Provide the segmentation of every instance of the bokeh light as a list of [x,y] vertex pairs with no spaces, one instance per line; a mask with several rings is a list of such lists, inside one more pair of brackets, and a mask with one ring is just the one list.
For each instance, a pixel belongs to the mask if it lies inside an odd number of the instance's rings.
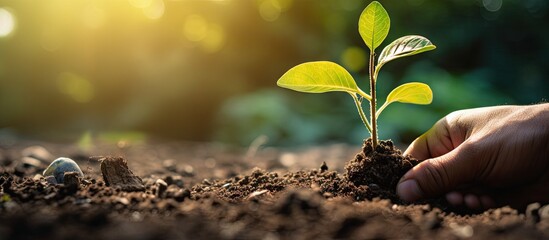
[[14,30],[16,26],[16,21],[14,16],[8,9],[4,8],[0,8],[0,37],[6,37],[10,35]]
[[153,2],[155,0],[128,0],[131,5],[137,8],[146,8],[150,6]]
[[287,11],[292,5],[293,4],[293,0],[258,0],[258,8],[260,16],[266,21],[271,22],[276,21],[284,11]]
[[213,53],[219,51],[223,46],[225,42],[225,33],[221,25],[215,24],[210,24],[206,35],[202,42],[202,45],[203,49],[207,52]]
[[342,64],[351,71],[358,72],[363,69],[366,65],[368,60],[367,59],[366,53],[362,48],[356,47],[349,47],[342,53],[341,60]]
[[184,36],[190,41],[196,42],[200,41],[206,37],[208,30],[208,22],[201,15],[195,14],[193,14],[186,17],[183,30]]
[[163,0],[152,0],[152,1],[148,6],[143,8],[143,12],[147,18],[154,20],[159,19],[164,15],[165,9],[165,5]]
[[503,2],[502,0],[482,0],[483,5],[485,8],[487,10],[491,12],[496,12],[500,10],[502,6]]
[[95,95],[95,91],[93,86],[90,81],[80,76],[73,73],[68,72],[64,72],[58,75],[57,82],[57,86],[60,92],[65,94],[73,100],[80,103],[85,103],[89,102],[93,99]]

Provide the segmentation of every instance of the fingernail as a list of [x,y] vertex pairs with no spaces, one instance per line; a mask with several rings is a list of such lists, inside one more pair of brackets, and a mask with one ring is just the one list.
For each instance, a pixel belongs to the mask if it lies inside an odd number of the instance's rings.
[[418,184],[416,180],[412,179],[409,179],[402,182],[397,185],[397,195],[403,200],[409,202],[417,200],[423,198],[423,193]]

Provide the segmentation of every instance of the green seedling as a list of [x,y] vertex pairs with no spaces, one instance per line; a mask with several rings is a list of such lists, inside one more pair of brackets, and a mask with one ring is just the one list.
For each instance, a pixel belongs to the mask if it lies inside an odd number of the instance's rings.
[[[333,62],[325,61],[309,62],[298,65],[287,71],[277,82],[278,86],[301,92],[312,93],[321,93],[335,91],[347,92],[353,99],[361,119],[367,129],[371,134],[372,144],[375,150],[378,141],[377,126],[377,120],[381,112],[390,104],[396,102],[426,105],[432,103],[432,92],[429,86],[423,83],[416,82],[406,83],[397,87],[390,92],[381,107],[377,108],[376,91],[377,78],[380,70],[385,64],[395,59],[413,55],[437,48],[427,38],[415,35],[405,36],[397,39],[385,47],[379,54],[376,65],[375,58],[375,51],[381,44],[388,34],[390,26],[390,19],[387,12],[379,2],[373,1],[363,11],[358,22],[360,35],[370,50],[369,59],[369,73],[370,93],[368,94],[358,87],[350,73],[343,67]],[[365,98],[369,102],[370,110],[370,121],[366,116],[362,107],[362,103]]]

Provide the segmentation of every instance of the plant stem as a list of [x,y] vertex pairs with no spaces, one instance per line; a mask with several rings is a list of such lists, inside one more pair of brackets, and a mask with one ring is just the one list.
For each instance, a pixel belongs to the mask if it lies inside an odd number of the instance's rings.
[[348,93],[352,96],[358,111],[361,119],[367,129],[371,134],[372,130],[372,129],[369,123],[361,105],[362,102],[358,99],[355,93]]
[[375,73],[375,62],[374,64],[375,58],[375,53],[376,52],[372,51],[370,52],[369,67],[370,89],[370,94],[371,98],[370,103],[370,111],[371,109],[370,117],[370,121],[372,125],[371,127],[371,131],[372,145],[374,150],[374,152],[377,146],[377,130],[376,107],[376,80],[374,75]]

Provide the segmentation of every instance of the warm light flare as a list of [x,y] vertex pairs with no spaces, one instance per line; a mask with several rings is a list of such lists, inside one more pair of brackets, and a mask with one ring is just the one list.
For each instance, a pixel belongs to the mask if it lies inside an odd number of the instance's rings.
[[15,29],[16,23],[15,18],[11,12],[7,9],[3,8],[0,8],[0,37],[6,37],[10,35],[13,31]]

